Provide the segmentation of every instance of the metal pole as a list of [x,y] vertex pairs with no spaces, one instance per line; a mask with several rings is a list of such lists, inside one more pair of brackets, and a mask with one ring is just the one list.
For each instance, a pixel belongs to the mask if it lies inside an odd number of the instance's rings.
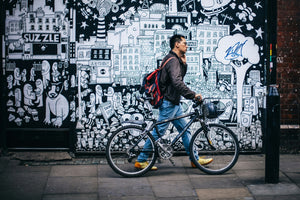
[[278,183],[279,181],[279,154],[280,132],[280,98],[276,85],[270,85],[269,88],[269,92],[267,98],[267,126],[268,128],[266,133],[265,142],[265,182],[268,183]]
[[266,121],[267,129],[265,135],[264,143],[265,147],[265,183],[279,183],[279,155],[280,133],[280,98],[279,93],[277,89],[276,82],[276,57],[277,35],[277,0],[267,0],[266,4],[267,20],[267,42],[266,40],[269,56],[269,60],[267,56],[267,71],[264,73],[267,73],[268,94],[267,97],[267,123]]

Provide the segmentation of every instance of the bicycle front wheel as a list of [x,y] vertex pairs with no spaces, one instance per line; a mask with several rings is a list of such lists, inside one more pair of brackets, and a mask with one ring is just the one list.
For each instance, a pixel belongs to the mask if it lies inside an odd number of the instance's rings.
[[[135,177],[140,176],[144,174],[151,169],[154,164],[156,160],[157,150],[155,147],[155,141],[153,137],[150,133],[143,133],[143,129],[139,126],[129,125],[120,128],[115,132],[113,133],[108,141],[106,148],[106,158],[111,168],[117,173],[125,177]],[[133,166],[136,160],[140,153],[145,153],[148,157],[148,166],[143,169],[137,169]],[[147,140],[148,148],[143,148]]]
[[[191,160],[199,169],[208,174],[222,174],[226,172],[232,168],[238,160],[239,152],[239,147],[237,138],[233,131],[223,125],[219,124],[209,124],[207,134],[203,128],[199,129],[193,136],[190,143]],[[207,159],[212,158],[213,160],[210,164],[205,163],[200,163],[203,158]],[[197,159],[199,157],[200,161],[199,163]]]

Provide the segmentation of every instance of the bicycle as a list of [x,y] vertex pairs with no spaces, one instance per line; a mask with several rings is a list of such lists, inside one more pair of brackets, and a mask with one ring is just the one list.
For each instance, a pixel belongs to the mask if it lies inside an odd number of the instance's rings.
[[[171,159],[173,155],[173,147],[189,127],[196,122],[200,122],[200,127],[192,136],[190,143],[190,158],[191,160],[197,168],[208,174],[215,175],[224,173],[231,169],[237,162],[239,155],[239,146],[237,137],[229,128],[222,124],[216,123],[206,123],[207,119],[215,118],[223,112],[222,110],[216,101],[205,103],[197,101],[193,101],[193,111],[190,112],[181,116],[158,122],[156,119],[151,119],[152,123],[148,124],[144,121],[127,121],[125,125],[116,130],[110,137],[107,143],[106,150],[106,158],[110,167],[117,173],[125,177],[136,177],[141,176],[150,170],[155,163],[158,156],[164,160],[169,159],[174,166],[174,162]],[[175,138],[171,141],[164,140],[161,136],[155,141],[151,133],[154,128],[158,131],[157,125],[164,123],[168,123],[181,118],[186,118],[190,116],[190,120],[184,128],[182,132],[178,133]],[[148,165],[143,169],[136,169],[133,162],[141,152],[148,153]],[[201,157],[201,156],[213,158],[213,162],[208,165],[201,165],[196,159],[197,156]],[[151,149],[143,149],[146,139],[149,139],[151,143]],[[147,98],[139,98],[143,101],[147,101]]]

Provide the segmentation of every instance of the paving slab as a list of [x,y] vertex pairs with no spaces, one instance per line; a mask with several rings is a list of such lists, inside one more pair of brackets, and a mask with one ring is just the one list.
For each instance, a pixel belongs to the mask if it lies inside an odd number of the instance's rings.
[[78,176],[77,177],[83,176],[81,177],[97,177],[98,172],[97,171],[97,165],[58,165],[56,166],[52,166],[50,174],[50,177],[67,177],[69,176],[74,177]]
[[160,181],[156,183],[152,184],[151,183],[153,191],[156,197],[161,198],[181,197],[185,197],[186,198],[191,197],[195,197],[196,195],[190,182],[188,181],[183,181]]
[[32,200],[37,199],[41,199],[45,185],[46,185],[48,176],[48,172],[30,172],[24,173],[21,171],[13,173],[14,172],[9,172],[1,173],[0,176],[0,200],[28,199]]
[[293,184],[287,184],[279,183],[277,184],[262,184],[252,185],[248,185],[248,189],[250,190],[253,195],[258,196],[267,195],[265,196],[271,195],[275,196],[280,195],[292,195],[292,194],[296,195],[300,195],[300,189],[297,185]]
[[147,178],[146,177],[134,178],[123,178],[120,177],[116,178],[100,178],[98,181],[98,188],[99,196],[108,198],[109,197],[115,197],[134,196],[153,196],[153,192],[150,184]]
[[96,177],[49,177],[47,183],[46,187],[44,191],[45,194],[68,194],[75,193],[73,194],[80,193],[96,193],[98,188],[97,187],[97,182],[98,178]]
[[222,188],[204,189],[196,189],[196,190],[199,200],[236,200],[240,199],[247,200],[254,200],[254,199],[250,193],[246,188],[242,187],[238,188]]

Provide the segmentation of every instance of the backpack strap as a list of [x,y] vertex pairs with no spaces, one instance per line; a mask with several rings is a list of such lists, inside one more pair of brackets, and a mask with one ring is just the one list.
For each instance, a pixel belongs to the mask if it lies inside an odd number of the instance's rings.
[[158,68],[153,71],[153,72],[148,75],[146,79],[149,81],[151,78],[152,80],[153,75],[154,77],[156,73],[164,68],[164,67],[170,60],[174,58],[175,57],[171,57],[167,59],[163,64],[164,65],[162,65]]
[[162,70],[160,69],[164,68],[164,66],[172,59],[176,57],[171,57],[167,59],[163,64],[164,65],[162,65],[157,69]]

